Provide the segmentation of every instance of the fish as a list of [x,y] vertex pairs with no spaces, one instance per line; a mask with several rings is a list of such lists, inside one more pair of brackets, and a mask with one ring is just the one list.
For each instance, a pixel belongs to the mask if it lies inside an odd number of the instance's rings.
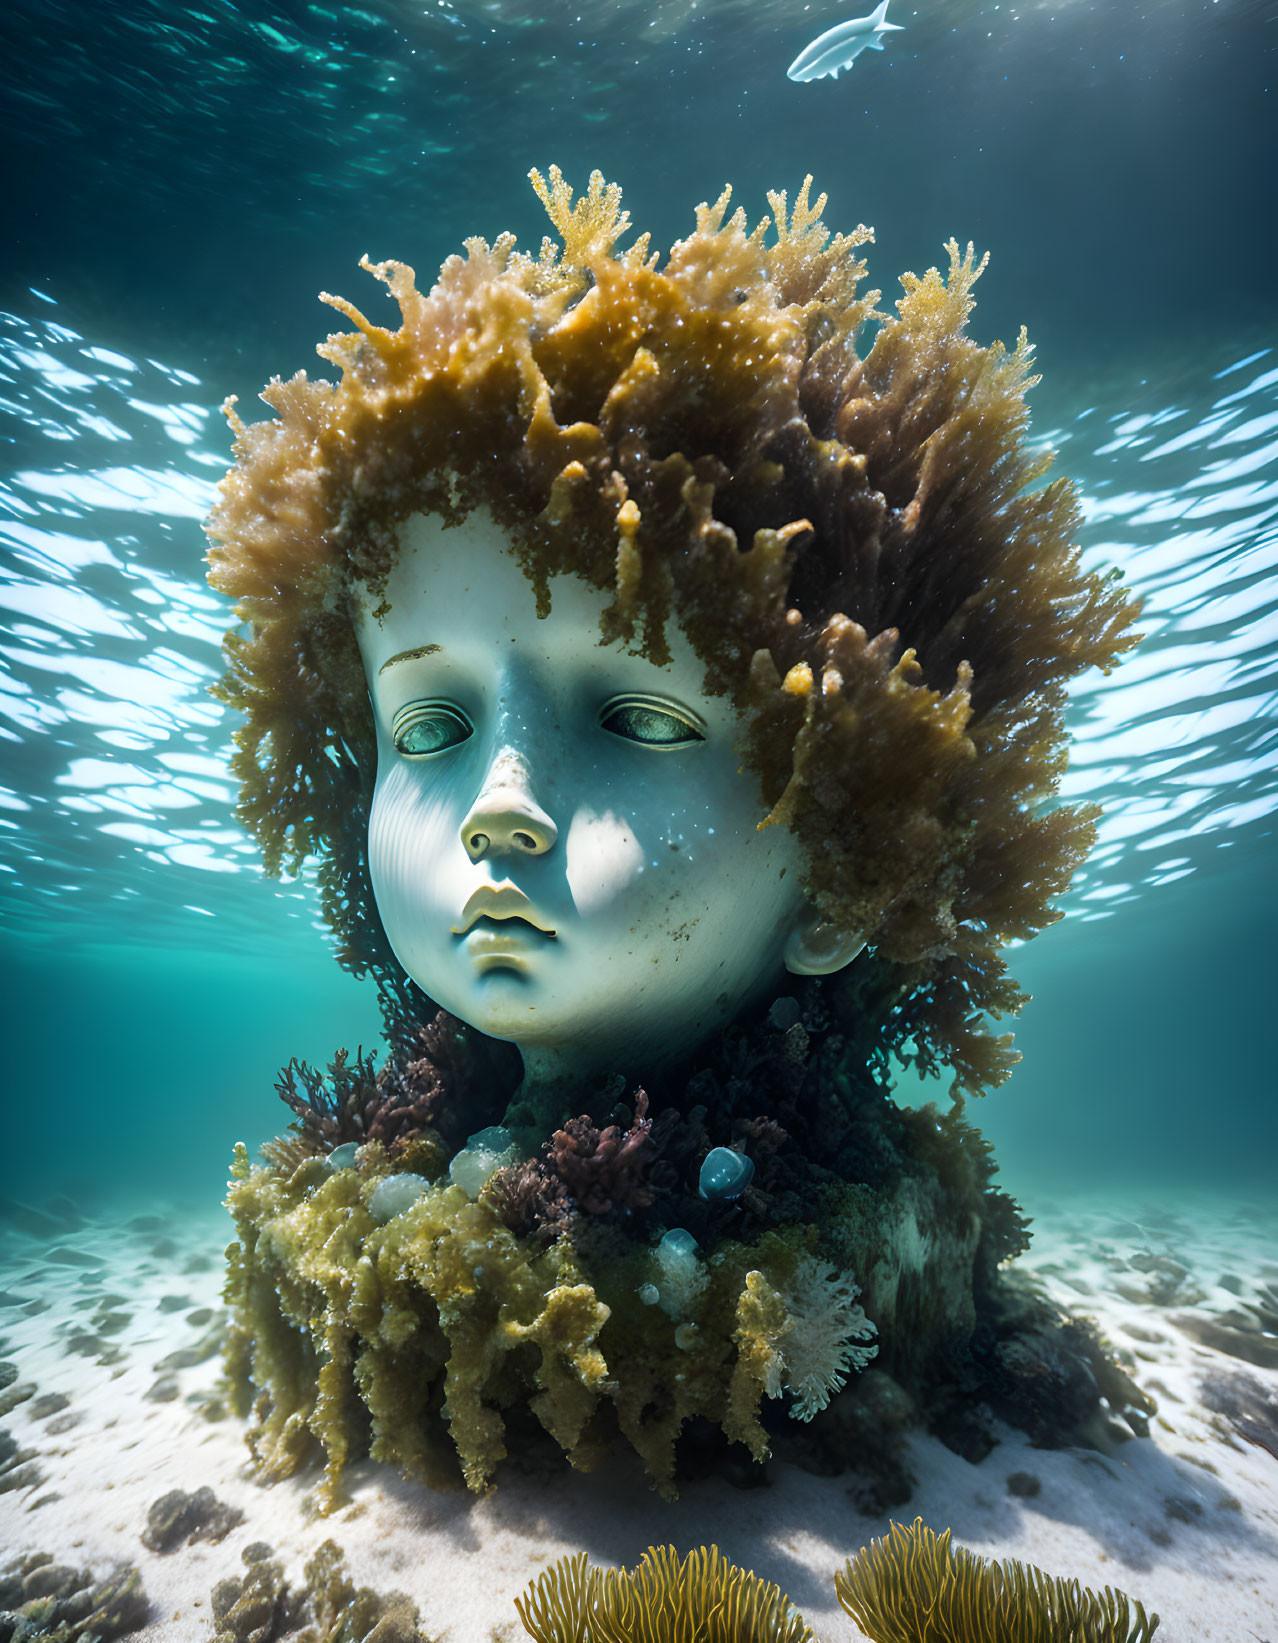
[[840,70],[849,66],[864,49],[883,50],[883,34],[890,31],[901,31],[904,27],[884,21],[888,0],[883,0],[871,14],[842,23],[820,35],[794,61],[787,70],[787,76],[791,81],[804,82],[829,75],[837,79]]

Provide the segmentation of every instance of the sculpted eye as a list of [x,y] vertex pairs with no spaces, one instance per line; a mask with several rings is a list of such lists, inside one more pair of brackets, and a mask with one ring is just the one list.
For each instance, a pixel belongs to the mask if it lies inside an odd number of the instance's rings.
[[397,752],[410,757],[426,757],[447,751],[466,741],[473,733],[473,727],[461,711],[449,704],[438,702],[417,702],[402,708],[395,716],[392,727],[392,735]]
[[599,721],[601,728],[628,740],[652,747],[667,749],[687,747],[704,740],[704,736],[691,716],[665,703],[642,697],[624,696],[608,701],[600,712]]

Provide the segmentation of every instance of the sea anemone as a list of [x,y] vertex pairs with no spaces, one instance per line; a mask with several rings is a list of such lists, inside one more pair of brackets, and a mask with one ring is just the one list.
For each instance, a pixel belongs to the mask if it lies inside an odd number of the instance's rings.
[[1043,1640],[1069,1639],[1071,1643],[1149,1643],[1159,1625],[1159,1616],[1148,1617],[1141,1604],[1106,1586],[1102,1595],[1010,1558],[997,1564],[950,1544],[950,1530],[937,1536],[917,1518],[909,1530],[894,1522],[887,1537],[871,1542],[836,1574],[836,1589],[841,1605],[874,1643],[1039,1643]]
[[585,1552],[562,1560],[540,1576],[515,1603],[526,1631],[539,1643],[671,1643],[697,1638],[697,1643],[812,1643],[813,1634],[778,1586],[730,1563],[715,1546],[699,1548],[681,1559],[674,1547],[649,1548],[633,1571],[591,1569]]

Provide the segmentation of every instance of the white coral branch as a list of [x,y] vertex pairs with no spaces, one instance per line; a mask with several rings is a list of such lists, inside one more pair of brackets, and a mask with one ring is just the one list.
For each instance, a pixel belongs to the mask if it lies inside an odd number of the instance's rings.
[[843,1387],[850,1371],[863,1369],[878,1351],[877,1345],[860,1345],[878,1332],[855,1299],[861,1291],[848,1273],[840,1273],[828,1262],[809,1255],[802,1258],[782,1295],[790,1318],[775,1346],[784,1366],[784,1387],[796,1400],[790,1412],[794,1419],[807,1421],[828,1405],[831,1395]]

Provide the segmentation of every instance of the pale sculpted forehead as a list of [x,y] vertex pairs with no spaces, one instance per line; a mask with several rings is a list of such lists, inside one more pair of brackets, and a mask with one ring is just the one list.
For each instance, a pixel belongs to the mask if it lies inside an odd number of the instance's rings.
[[619,643],[601,644],[600,620],[611,598],[573,574],[550,580],[551,611],[539,618],[531,582],[511,554],[505,534],[488,513],[476,511],[460,526],[447,530],[435,516],[417,516],[403,527],[398,557],[380,597],[363,596],[356,626],[375,707],[393,714],[422,687],[474,689],[493,677],[494,665],[517,677],[521,664],[538,670],[564,701],[598,692],[633,690],[671,698],[671,705],[694,711],[703,728],[734,739],[740,726],[730,702],[703,691],[704,666],[675,622],[667,629],[670,663],[661,667]]

